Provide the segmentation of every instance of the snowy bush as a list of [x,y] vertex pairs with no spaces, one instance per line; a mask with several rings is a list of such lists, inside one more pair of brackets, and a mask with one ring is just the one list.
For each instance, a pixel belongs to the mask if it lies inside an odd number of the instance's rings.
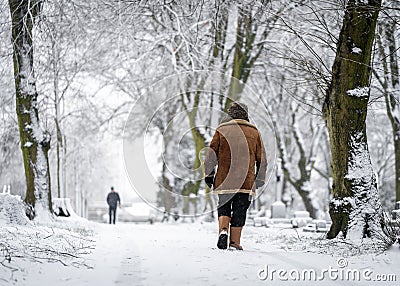
[[4,223],[9,224],[26,225],[31,224],[25,213],[25,207],[23,202],[20,196],[16,196],[7,194],[0,194],[0,224]]

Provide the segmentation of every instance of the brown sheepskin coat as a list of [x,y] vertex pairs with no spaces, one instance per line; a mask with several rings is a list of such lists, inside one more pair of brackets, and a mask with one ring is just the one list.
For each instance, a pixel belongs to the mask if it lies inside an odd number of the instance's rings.
[[267,165],[265,150],[258,129],[247,121],[240,119],[234,119],[218,126],[210,144],[210,149],[204,163],[206,176],[214,176],[216,165],[217,169],[214,182],[214,193],[220,194],[241,192],[242,193],[248,193],[254,195],[255,188],[256,170],[258,170],[257,179],[264,182]]

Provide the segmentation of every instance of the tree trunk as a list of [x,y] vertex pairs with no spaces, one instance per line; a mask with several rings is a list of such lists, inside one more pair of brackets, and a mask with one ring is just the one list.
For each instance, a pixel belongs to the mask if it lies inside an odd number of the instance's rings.
[[63,166],[63,162],[64,156],[63,151],[64,153],[63,141],[61,131],[59,126],[60,124],[57,118],[57,110],[56,112],[56,116],[55,121],[57,138],[56,145],[56,153],[57,173],[57,190],[58,198],[65,198],[65,195],[63,187],[64,187],[63,180],[64,182],[63,173],[64,169]]
[[[197,90],[193,92],[186,92],[185,95],[182,91],[181,97],[181,101],[188,119],[191,132],[195,149],[195,156],[193,164],[193,169],[195,176],[195,183],[191,184],[186,184],[183,191],[183,195],[186,197],[192,193],[197,196],[199,190],[202,182],[203,181],[197,178],[203,178],[204,170],[200,157],[201,152],[205,147],[205,140],[204,135],[200,132],[198,127],[196,124],[196,119],[198,115],[199,108],[202,91],[205,83],[206,78],[202,78],[198,86],[195,87]],[[184,211],[188,211],[188,201],[185,197],[185,204]],[[193,80],[189,79],[188,80],[187,86],[190,87]],[[192,104],[189,108],[188,104]]]
[[61,128],[60,116],[61,101],[59,91],[59,77],[60,73],[58,64],[60,59],[58,45],[57,41],[60,40],[56,37],[52,37],[52,57],[53,79],[54,105],[55,111],[55,116],[54,118],[56,130],[56,154],[57,176],[57,192],[58,198],[65,198],[64,185],[64,157],[65,159],[63,136]]
[[34,24],[34,20],[40,9],[41,1],[25,0],[9,0],[12,23],[13,56],[16,96],[16,110],[20,135],[21,146],[23,155],[26,183],[27,187],[25,201],[29,207],[27,210],[27,214],[31,219],[37,215],[43,215],[48,211],[52,212],[48,151],[50,147],[50,137],[48,133],[42,131],[39,121],[36,82],[33,65],[33,47],[32,36]]
[[[160,206],[163,206],[165,211],[168,213],[171,213],[173,207],[175,207],[175,198],[173,192],[173,186],[174,182],[170,182],[168,178],[169,169],[167,168],[166,159],[162,159],[162,169],[161,173],[162,187],[159,194],[160,196]],[[169,145],[172,141],[173,132],[172,134],[171,132],[174,128],[169,129],[165,129],[162,125],[159,125],[160,130],[163,135],[163,152],[165,152],[162,158],[166,158],[167,154],[170,149]]]
[[244,5],[238,8],[238,15],[236,33],[236,37],[231,78],[228,93],[228,97],[225,102],[224,109],[226,112],[232,102],[239,100],[245,83],[246,83],[252,67],[251,58],[250,54],[252,53],[253,45],[256,34],[256,30],[251,17],[252,12],[250,5]]
[[[194,171],[198,173],[202,173],[197,176],[203,177],[204,172],[204,168],[200,159],[200,156],[201,152],[205,147],[205,139],[203,135],[199,130],[194,121],[190,123],[191,131],[195,146],[196,153],[194,165]],[[202,180],[197,180],[195,184],[196,188],[195,189],[195,194],[197,195]]]
[[167,167],[164,161],[163,160],[162,173],[162,189],[160,193],[160,201],[161,199],[160,205],[164,207],[164,211],[168,213],[169,214],[171,213],[172,209],[175,205],[175,199],[173,195],[173,188],[167,176],[166,177]]
[[332,74],[332,80],[327,92],[324,105],[324,115],[329,132],[332,161],[333,185],[333,198],[330,204],[330,213],[332,220],[332,226],[326,237],[334,239],[341,231],[346,238],[356,239],[367,237],[379,237],[381,230],[382,209],[378,194],[375,175],[372,166],[369,153],[366,134],[366,123],[367,107],[370,94],[369,90],[371,71],[370,64],[378,13],[381,6],[381,0],[371,0],[367,1],[349,0],[346,7],[345,14],[337,48]]
[[[400,201],[400,106],[399,99],[400,101],[399,89],[400,85],[399,72],[399,67],[398,63],[396,39],[395,35],[396,25],[397,25],[395,20],[387,20],[384,24],[384,30],[387,46],[388,44],[388,55],[383,50],[383,61],[385,65],[384,69],[385,75],[385,79],[384,88],[387,113],[392,126],[393,139],[395,156],[395,187],[396,201]],[[386,64],[386,59],[389,59],[389,68]]]

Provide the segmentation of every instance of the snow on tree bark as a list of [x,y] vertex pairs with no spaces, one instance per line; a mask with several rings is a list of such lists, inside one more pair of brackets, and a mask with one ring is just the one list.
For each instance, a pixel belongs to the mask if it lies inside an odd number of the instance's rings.
[[[337,47],[336,57],[333,65],[332,80],[327,92],[323,110],[329,133],[332,158],[333,188],[333,198],[330,204],[330,214],[333,222],[326,238],[335,238],[341,231],[344,236],[354,240],[366,237],[377,238],[381,237],[382,208],[379,199],[375,174],[373,170],[369,153],[366,132],[366,119],[368,102],[369,98],[371,69],[370,64],[378,13],[381,6],[381,0],[358,1],[354,0],[348,0]],[[361,51],[354,52],[354,47],[362,47]]]
[[25,203],[36,212],[32,213],[27,211],[27,215],[32,219],[35,215],[42,216],[46,216],[52,211],[51,198],[48,156],[48,151],[50,147],[50,138],[49,134],[41,129],[38,112],[38,108],[36,84],[33,63],[33,37],[34,21],[40,10],[41,1],[27,0],[9,0],[9,5],[11,14],[12,22],[13,55],[16,97],[16,109],[24,164],[26,183],[26,194]]

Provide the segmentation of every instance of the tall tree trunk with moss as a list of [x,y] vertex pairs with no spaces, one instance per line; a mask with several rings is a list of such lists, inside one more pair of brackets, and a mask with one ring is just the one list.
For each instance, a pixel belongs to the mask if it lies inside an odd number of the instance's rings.
[[335,238],[341,231],[346,238],[359,239],[365,237],[380,237],[382,226],[382,209],[378,193],[376,179],[372,166],[367,142],[366,129],[366,122],[367,108],[370,95],[371,57],[378,14],[381,6],[381,0],[371,0],[365,1],[349,0],[345,9],[343,24],[340,34],[332,74],[332,80],[327,92],[324,105],[324,114],[329,133],[332,158],[333,188],[333,198],[330,204],[330,213],[332,220],[332,225],[327,235],[328,238]]
[[26,181],[26,193],[25,202],[29,206],[28,210],[33,210],[34,212],[27,211],[27,215],[31,218],[38,215],[41,216],[52,212],[49,165],[48,160],[48,153],[50,146],[50,138],[49,134],[41,129],[38,112],[38,96],[36,88],[36,82],[33,64],[33,33],[35,22],[35,18],[40,12],[41,0],[9,0],[9,5],[11,14],[12,24],[13,55],[16,97],[16,107],[22,152],[23,156]]

